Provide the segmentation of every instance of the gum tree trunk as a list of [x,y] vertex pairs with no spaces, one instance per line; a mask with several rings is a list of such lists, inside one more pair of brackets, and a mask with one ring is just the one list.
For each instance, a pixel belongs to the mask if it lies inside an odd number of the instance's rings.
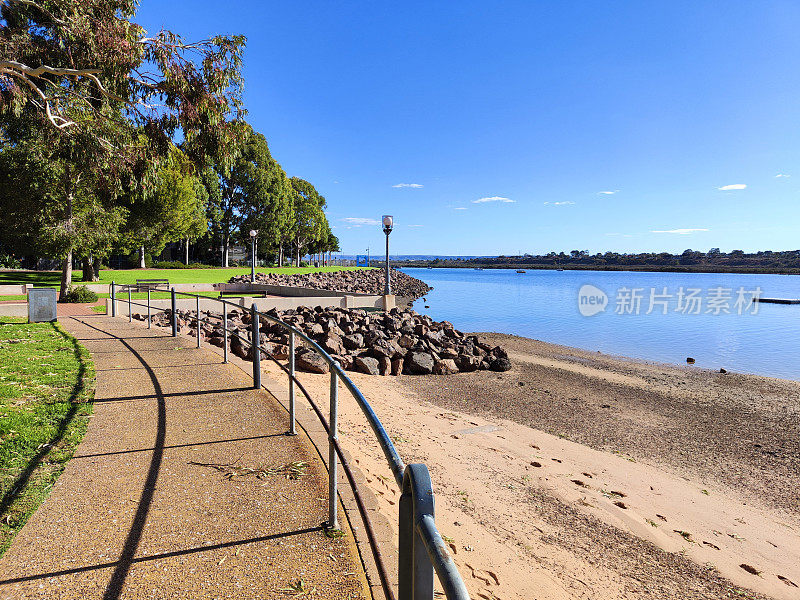
[[98,278],[95,275],[95,271],[93,265],[93,260],[91,254],[82,258],[82,281],[87,282],[92,282],[97,281]]
[[145,248],[144,246],[140,246],[139,253],[139,268],[143,269],[146,268],[145,253]]
[[66,167],[64,175],[64,184],[66,200],[65,228],[69,233],[69,245],[62,266],[62,274],[60,286],[59,297],[59,302],[65,302],[68,290],[71,284],[72,278],[72,272],[73,244],[72,233],[74,228],[73,201],[72,182],[70,178],[70,170]]

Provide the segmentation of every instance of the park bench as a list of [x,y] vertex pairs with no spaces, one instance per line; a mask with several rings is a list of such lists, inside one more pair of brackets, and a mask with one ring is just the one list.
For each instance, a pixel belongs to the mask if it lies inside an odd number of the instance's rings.
[[169,280],[165,279],[137,279],[135,284],[122,285],[120,288],[122,292],[145,292],[149,290],[154,291],[158,290],[165,291],[169,291]]

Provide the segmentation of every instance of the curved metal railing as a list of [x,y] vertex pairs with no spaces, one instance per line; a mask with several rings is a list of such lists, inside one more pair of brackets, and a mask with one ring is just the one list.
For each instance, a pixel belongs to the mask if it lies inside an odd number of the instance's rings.
[[[197,347],[201,346],[201,299],[222,304],[223,360],[228,363],[228,339],[232,335],[251,347],[254,388],[261,389],[261,353],[269,356],[289,377],[289,435],[295,435],[295,384],[302,391],[327,431],[329,444],[328,470],[329,486],[328,528],[338,529],[338,491],[337,456],[355,495],[358,508],[365,526],[387,600],[394,600],[367,513],[344,455],[338,443],[338,390],[340,382],[350,392],[370,425],[401,492],[399,507],[399,539],[398,586],[399,600],[432,600],[434,596],[434,571],[448,600],[469,600],[469,595],[458,571],[435,524],[433,492],[429,472],[424,464],[405,464],[380,420],[362,393],[338,363],[316,341],[293,326],[268,313],[259,312],[255,303],[250,306],[250,340],[228,329],[228,306],[235,306],[237,310],[248,311],[244,306],[224,299],[176,291],[174,287],[170,289],[172,335],[177,337],[177,295],[195,298]],[[330,412],[328,422],[295,375],[295,337],[300,338],[328,364],[330,373]],[[289,346],[288,367],[281,364],[260,344],[260,328],[262,320],[277,324],[289,332]],[[118,300],[116,293],[116,283],[111,283],[112,316],[117,317],[117,301],[127,302],[129,321],[133,320],[132,306],[146,307],[148,329],[152,326],[151,290],[147,289],[147,304],[133,303],[131,288],[127,290],[128,300]]]

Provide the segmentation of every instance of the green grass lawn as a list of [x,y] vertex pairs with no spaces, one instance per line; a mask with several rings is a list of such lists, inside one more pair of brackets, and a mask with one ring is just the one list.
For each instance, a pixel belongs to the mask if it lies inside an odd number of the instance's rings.
[[[119,270],[101,270],[99,283],[109,284],[113,281],[119,284],[135,284],[137,279],[168,279],[170,283],[219,283],[226,282],[232,277],[238,275],[248,275],[252,272],[250,268],[209,268],[207,269],[141,269]],[[60,272],[38,272],[0,271],[0,285],[13,285],[30,284],[46,287],[58,287],[60,283]],[[288,274],[302,274],[316,272],[329,272],[356,269],[360,267],[349,267],[333,266],[316,269],[312,267],[300,268],[291,267],[277,268],[259,268],[257,272]],[[73,283],[79,285],[81,276],[80,270],[73,272]]]
[[85,433],[92,407],[90,403],[94,393],[94,368],[87,351],[56,323],[27,324],[21,319],[1,317],[0,325],[0,556],[8,548],[14,536],[46,497]]

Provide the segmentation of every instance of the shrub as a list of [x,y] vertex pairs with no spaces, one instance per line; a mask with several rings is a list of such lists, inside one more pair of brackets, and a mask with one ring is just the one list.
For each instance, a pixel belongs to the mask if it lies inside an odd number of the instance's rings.
[[69,303],[81,303],[96,302],[98,298],[97,294],[89,289],[85,285],[69,286],[65,299],[65,301]]
[[21,265],[20,261],[8,254],[0,253],[0,268],[15,269],[20,269]]
[[152,264],[152,268],[159,269],[209,269],[216,268],[212,265],[208,265],[201,263],[191,263],[188,265],[178,261],[159,261]]

